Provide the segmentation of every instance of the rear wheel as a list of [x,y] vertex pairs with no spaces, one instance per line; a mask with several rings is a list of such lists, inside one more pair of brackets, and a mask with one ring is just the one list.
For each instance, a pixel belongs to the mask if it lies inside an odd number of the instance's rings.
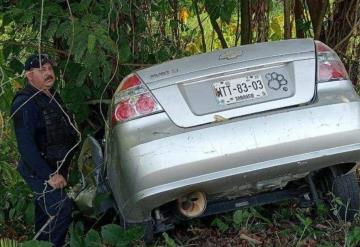
[[338,169],[332,168],[332,170],[326,170],[323,174],[322,172],[320,177],[321,185],[321,190],[327,202],[330,204],[331,210],[335,217],[337,217],[343,220],[349,221],[353,220],[355,214],[359,212],[360,206],[360,193],[359,186],[356,173],[352,172],[344,174],[340,173]]
[[144,234],[143,239],[146,245],[147,246],[153,243],[154,241],[154,225],[153,221],[148,221],[144,223]]

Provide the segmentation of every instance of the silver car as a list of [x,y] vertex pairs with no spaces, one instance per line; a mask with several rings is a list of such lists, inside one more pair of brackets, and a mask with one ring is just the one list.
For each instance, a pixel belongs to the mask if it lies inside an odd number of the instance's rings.
[[106,129],[104,159],[107,180],[115,200],[117,209],[126,223],[150,223],[151,231],[160,232],[172,227],[180,219],[189,219],[234,210],[239,208],[291,199],[310,204],[325,200],[331,191],[343,201],[343,208],[338,211],[341,216],[353,217],[359,207],[359,189],[354,171],[360,159],[360,100],[339,57],[326,44],[309,39],[299,39],[240,46],[171,61],[133,72],[123,80],[113,96],[109,119],[109,125]]

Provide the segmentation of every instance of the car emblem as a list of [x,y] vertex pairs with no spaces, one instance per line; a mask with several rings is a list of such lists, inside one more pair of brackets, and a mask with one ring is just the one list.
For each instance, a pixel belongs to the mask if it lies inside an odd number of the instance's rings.
[[[275,73],[277,72],[273,72],[271,73],[267,73],[265,76],[268,82],[269,89],[270,88],[274,90],[278,90],[283,86],[287,85],[288,82],[287,81],[283,75],[281,74]],[[287,87],[283,87],[283,90],[286,91],[287,91]]]
[[219,56],[219,60],[228,60],[235,59],[243,55],[243,51],[241,50],[237,51],[227,51],[222,54]]

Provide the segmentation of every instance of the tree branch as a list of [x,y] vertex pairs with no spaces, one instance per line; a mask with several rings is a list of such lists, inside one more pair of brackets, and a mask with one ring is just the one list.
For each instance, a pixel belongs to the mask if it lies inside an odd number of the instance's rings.
[[291,37],[291,31],[290,14],[291,4],[290,0],[284,0],[284,39],[290,39]]
[[198,4],[198,0],[193,0],[193,4],[195,9],[197,19],[200,30],[202,41],[202,51],[205,52],[207,51],[205,37],[204,29],[201,21],[200,16]]
[[210,15],[210,21],[213,27],[213,28],[217,34],[219,39],[222,46],[222,48],[228,48],[228,46],[224,37],[222,31],[219,26],[216,20],[214,20]]
[[333,48],[335,50],[340,46],[346,41],[349,39],[352,34],[360,25],[360,20],[358,20],[357,23],[355,23],[353,27],[350,31],[341,41],[336,44]]

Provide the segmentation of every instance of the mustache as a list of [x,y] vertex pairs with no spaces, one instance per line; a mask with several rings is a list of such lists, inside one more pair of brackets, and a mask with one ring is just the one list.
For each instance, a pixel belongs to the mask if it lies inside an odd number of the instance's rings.
[[54,77],[50,75],[48,76],[47,77],[46,75],[45,80],[54,79]]

